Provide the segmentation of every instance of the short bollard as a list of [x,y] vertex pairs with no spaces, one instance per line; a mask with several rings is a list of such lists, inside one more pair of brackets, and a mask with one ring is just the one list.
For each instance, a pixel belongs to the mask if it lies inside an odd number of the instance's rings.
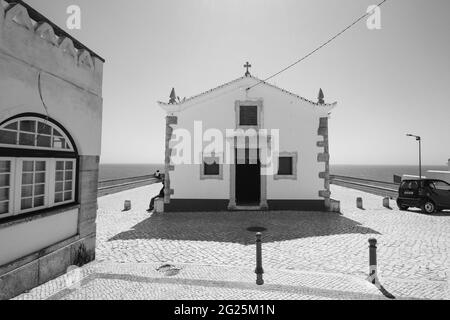
[[122,210],[127,211],[131,210],[131,201],[129,200],[125,200],[124,205],[124,209]]
[[368,280],[373,284],[377,285],[378,280],[377,273],[377,251],[376,253],[377,248],[376,243],[377,245],[377,240],[373,238],[372,238],[370,239],[369,240],[369,275]]
[[258,285],[262,285],[264,284],[263,275],[264,271],[262,265],[262,242],[261,237],[262,235],[259,231],[256,235],[256,267],[255,272],[257,276],[256,280],[256,284]]
[[385,197],[384,199],[383,197],[383,207],[390,209],[390,199],[389,197]]
[[362,209],[363,209],[363,199],[360,197],[358,197],[356,201],[357,208]]

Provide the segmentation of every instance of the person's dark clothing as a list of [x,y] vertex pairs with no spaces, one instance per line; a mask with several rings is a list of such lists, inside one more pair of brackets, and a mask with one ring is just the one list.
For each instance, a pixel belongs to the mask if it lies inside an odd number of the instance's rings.
[[152,198],[151,199],[149,207],[149,210],[153,210],[154,208],[154,203],[156,199],[160,198],[164,198],[164,185],[163,187],[160,191],[158,195]]

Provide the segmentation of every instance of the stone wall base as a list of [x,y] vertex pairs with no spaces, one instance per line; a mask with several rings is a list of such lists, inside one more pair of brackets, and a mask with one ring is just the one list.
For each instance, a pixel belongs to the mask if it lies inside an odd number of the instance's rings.
[[[44,254],[36,253],[4,266],[0,266],[0,300],[10,299],[62,275],[66,273],[68,267],[74,264],[79,247],[84,243],[88,256],[88,262],[95,260],[95,246],[96,238],[94,234],[81,239],[78,237],[71,238],[72,242],[67,243],[68,240],[61,242],[63,246],[48,254]],[[39,252],[48,252],[50,249],[44,249]],[[19,266],[10,271],[11,266]],[[6,270],[9,269],[6,273],[2,274],[2,270]],[[57,244],[51,247],[53,248],[59,245]]]
[[[164,212],[211,212],[228,211],[229,199],[171,199],[170,203],[164,205]],[[268,209],[264,210],[283,211],[326,211],[325,202],[324,200],[294,200],[268,200]]]

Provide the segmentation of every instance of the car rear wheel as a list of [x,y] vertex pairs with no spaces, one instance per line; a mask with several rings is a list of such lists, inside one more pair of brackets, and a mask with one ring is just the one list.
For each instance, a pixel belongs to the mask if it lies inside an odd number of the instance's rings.
[[405,211],[409,209],[409,207],[403,204],[401,203],[403,202],[397,201],[397,205],[398,207],[401,211]]
[[436,211],[436,207],[434,203],[432,201],[428,200],[422,205],[422,211],[427,214],[431,214],[435,212]]

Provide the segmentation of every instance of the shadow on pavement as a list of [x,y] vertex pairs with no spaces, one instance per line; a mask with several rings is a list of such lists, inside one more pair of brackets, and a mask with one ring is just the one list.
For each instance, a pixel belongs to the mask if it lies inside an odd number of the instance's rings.
[[[115,274],[97,273],[91,275],[82,282],[82,287],[95,280],[119,280],[127,282],[131,282],[162,285],[169,286],[176,286],[176,290],[180,290],[180,285],[185,286],[207,287],[212,288],[225,289],[252,290],[270,292],[276,293],[277,292],[309,296],[328,299],[343,299],[348,300],[352,299],[363,300],[363,299],[372,300],[384,299],[384,296],[367,293],[318,288],[299,285],[267,284],[263,286],[257,286],[248,282],[226,281],[180,278],[158,278],[126,274]],[[72,294],[76,300],[78,290],[84,290],[81,288],[76,290],[66,289],[47,298],[47,300],[57,300],[70,298]],[[118,297],[113,297],[113,299],[120,299],[121,291],[117,290]]]
[[360,223],[338,214],[317,212],[226,212],[218,213],[176,213],[154,214],[136,225],[132,229],[118,234],[107,241],[124,240],[149,239],[226,242],[237,243],[245,245],[255,244],[255,234],[246,230],[250,227],[263,227],[267,229],[263,234],[263,242],[274,242],[314,237],[344,234],[380,234],[376,231],[363,226]]

